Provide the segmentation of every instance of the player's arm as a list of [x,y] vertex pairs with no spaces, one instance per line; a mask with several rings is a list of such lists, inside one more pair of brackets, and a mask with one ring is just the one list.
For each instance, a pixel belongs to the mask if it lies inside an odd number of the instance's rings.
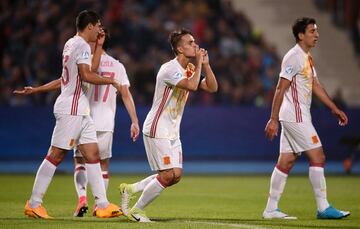
[[200,78],[202,67],[202,58],[204,50],[197,47],[195,53],[196,51],[196,56],[195,71],[193,75],[189,78],[184,78],[177,83],[176,86],[177,87],[191,91],[195,91],[198,89]]
[[118,89],[118,88],[120,85],[117,81],[111,78],[106,77],[102,77],[97,74],[98,73],[93,72],[90,70],[90,66],[87,64],[78,64],[78,67],[81,79],[86,82],[97,85],[100,85],[113,84],[114,87]]
[[105,34],[103,30],[99,33],[95,46],[95,49],[93,54],[91,66],[91,71],[96,73],[99,67],[102,53],[103,53],[103,49],[102,47],[105,41]]
[[217,91],[218,90],[218,86],[217,81],[213,72],[210,66],[209,61],[209,57],[207,52],[206,49],[203,58],[203,63],[202,61],[203,66],[203,70],[205,73],[205,78],[201,81],[200,86],[200,88],[208,92],[213,93]]
[[139,129],[138,118],[136,112],[135,106],[131,92],[130,93],[128,85],[122,85],[121,84],[119,93],[120,92],[122,100],[126,108],[131,120],[131,123],[130,134],[133,141],[136,141],[139,135]]
[[323,87],[317,77],[314,77],[313,88],[313,92],[319,99],[324,105],[326,105],[337,118],[340,126],[344,126],[347,125],[348,121],[348,117],[347,116],[343,111],[339,109],[331,99],[324,88]]
[[16,90],[12,93],[19,95],[31,95],[31,94],[47,92],[59,89],[61,88],[61,78],[60,78],[47,83],[47,84],[36,87],[27,86],[20,90]]
[[276,88],[273,100],[272,107],[271,116],[265,128],[265,134],[267,138],[268,138],[271,142],[276,135],[277,137],[278,127],[279,113],[281,105],[282,104],[285,92],[290,86],[291,82],[287,79],[280,77]]

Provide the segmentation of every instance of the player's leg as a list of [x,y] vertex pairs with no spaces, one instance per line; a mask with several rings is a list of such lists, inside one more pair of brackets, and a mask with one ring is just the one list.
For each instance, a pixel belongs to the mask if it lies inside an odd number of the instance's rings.
[[158,176],[150,181],[145,187],[140,197],[134,206],[129,212],[128,217],[130,220],[144,222],[150,222],[149,218],[145,215],[144,208],[149,204],[156,199],[165,188],[175,184],[180,181],[182,174],[182,154],[181,143],[179,139],[173,141],[166,139],[160,139],[150,138],[144,135],[144,142],[147,155],[152,170],[158,170]]
[[96,133],[94,124],[92,120],[89,116],[84,116],[82,126],[83,127],[78,146],[79,149],[86,161],[85,165],[87,173],[89,183],[93,194],[95,198],[95,203],[97,207],[94,214],[98,217],[103,218],[115,217],[121,215],[122,213],[119,207],[114,204],[109,203],[107,199],[106,193],[101,171],[100,162],[99,151],[97,141]]
[[112,156],[112,149],[113,133],[109,131],[97,131],[96,133],[97,135],[99,151],[100,159],[100,164],[102,172],[103,182],[104,180],[105,190],[107,190],[108,189],[110,173],[109,175],[109,165],[110,159]]
[[286,131],[286,125],[285,128],[282,122],[282,128],[280,138],[280,154],[276,165],[272,173],[270,184],[270,189],[267,204],[265,209],[263,213],[263,217],[267,219],[278,218],[289,219],[293,219],[296,217],[291,217],[284,213],[279,210],[278,205],[280,199],[285,187],[288,175],[294,165],[295,162],[298,155],[294,153],[293,147],[291,145],[292,142]]
[[88,181],[91,187],[94,196],[96,200],[96,205],[100,208],[105,208],[109,203],[106,196],[105,192],[105,188],[101,173],[100,162],[98,148],[97,143],[88,143],[86,144],[82,144],[78,146],[79,149],[85,159],[85,165],[87,173],[88,179]]
[[[290,219],[290,217],[284,213],[280,212],[278,205],[280,199],[285,187],[288,175],[292,168],[298,155],[291,153],[280,153],[277,163],[272,173],[270,184],[270,189],[267,204],[263,216],[265,218],[285,218]],[[295,217],[291,217],[291,219],[293,218]]]
[[135,193],[139,192],[144,190],[144,189],[149,183],[150,182],[158,176],[158,174],[154,174],[152,175],[151,175],[138,182],[132,184],[122,183],[118,187],[120,191],[122,201],[121,202],[121,207],[124,214],[125,215],[127,215],[129,210],[129,204],[132,198],[133,200]]
[[107,191],[109,184],[109,163],[110,159],[108,158],[106,159],[102,159],[101,158],[100,163],[102,174],[103,180],[105,188],[106,192]]
[[74,181],[75,187],[78,197],[78,203],[74,213],[74,216],[81,217],[86,213],[88,209],[87,198],[87,175],[85,163],[85,160],[77,148],[75,148],[74,151],[74,161],[75,165],[74,174]]
[[134,207],[142,210],[155,199],[157,198],[164,189],[173,185],[179,182],[181,178],[182,173],[182,169],[180,168],[171,168],[173,169],[161,170],[163,171],[158,171],[158,175],[156,179],[152,179],[144,189],[141,196],[140,197],[134,206]]
[[66,154],[66,150],[51,146],[46,157],[45,158],[39,168],[36,175],[31,196],[25,207],[25,215],[36,218],[50,218],[47,213],[44,207],[42,207],[42,201],[43,197],[46,192],[58,165],[59,165],[64,158]]
[[57,167],[64,158],[68,149],[69,151],[74,146],[75,142],[79,135],[79,131],[81,126],[81,117],[75,116],[58,114],[54,114],[56,119],[56,124],[52,136],[51,142],[51,146],[46,157],[40,166],[37,172],[35,180],[31,197],[29,201],[25,207],[25,214],[32,217],[39,218],[48,218],[46,211],[41,205],[43,196],[45,194],[54,174]]
[[317,212],[317,218],[321,218],[327,219],[331,218],[338,219],[343,218],[351,214],[347,211],[340,211],[336,209],[330,205],[327,199],[327,190],[325,177],[324,173],[325,155],[321,146],[314,149],[308,150],[307,149],[306,154],[309,159],[309,178],[311,182],[315,196],[318,211]]

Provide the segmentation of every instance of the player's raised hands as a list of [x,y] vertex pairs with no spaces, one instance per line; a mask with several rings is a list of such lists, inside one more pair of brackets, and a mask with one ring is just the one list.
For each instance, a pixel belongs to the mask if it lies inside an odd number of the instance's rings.
[[101,27],[99,31],[96,43],[97,45],[102,46],[104,44],[105,40],[105,32],[103,28]]
[[140,129],[138,123],[132,123],[130,129],[130,135],[134,143],[136,141],[139,135]]
[[202,60],[202,64],[204,65],[209,64],[209,58],[207,50],[203,49],[201,49],[202,51],[201,50],[202,54],[202,58],[203,56]]
[[337,117],[339,125],[342,126],[344,126],[348,124],[348,118],[346,114],[341,110],[339,109],[337,109],[331,112]]
[[276,135],[277,137],[278,129],[278,121],[274,119],[270,119],[267,123],[266,127],[265,128],[265,135],[267,139],[271,141],[273,140]]
[[22,89],[18,90],[14,90],[13,93],[17,95],[30,95],[36,93],[36,91],[33,87],[29,86],[27,86]]
[[196,63],[197,63],[201,64],[202,62],[203,56],[202,52],[203,52],[202,50],[204,49],[200,49],[198,45],[197,45],[195,49],[195,55]]

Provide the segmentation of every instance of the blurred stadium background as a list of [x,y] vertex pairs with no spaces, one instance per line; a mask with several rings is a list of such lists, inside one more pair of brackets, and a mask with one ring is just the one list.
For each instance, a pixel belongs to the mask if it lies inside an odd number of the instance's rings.
[[[313,103],[313,118],[326,152],[328,162],[327,172],[344,173],[343,161],[348,171],[352,162],[352,173],[360,173],[359,158],[360,132],[360,0],[293,0],[289,4],[279,0],[200,0],[194,1],[166,0],[116,0],[102,1],[80,0],[41,1],[37,0],[1,0],[0,5],[0,55],[1,59],[0,78],[0,172],[9,173],[35,172],[48,149],[54,124],[53,104],[59,92],[55,92],[28,97],[13,96],[12,91],[27,85],[41,85],[59,77],[61,73],[61,54],[65,41],[75,34],[75,17],[83,9],[95,9],[102,17],[104,26],[109,29],[112,37],[109,53],[125,65],[130,81],[141,126],[151,104],[157,71],[161,64],[173,57],[167,38],[170,31],[180,27],[191,29],[200,46],[209,50],[211,64],[219,82],[219,92],[213,95],[197,92],[191,94],[185,112],[181,129],[181,136],[184,152],[184,170],[189,173],[266,173],[270,174],[278,154],[278,138],[271,144],[264,137],[263,130],[269,117],[272,98],[278,76],[282,56],[295,44],[290,27],[297,17],[309,16],[317,19],[320,35],[319,45],[312,51],[320,80],[339,106],[346,110],[350,119],[348,127],[340,128],[331,113],[315,99]],[[120,100],[119,102],[116,123],[111,171],[122,173],[147,173],[149,169],[141,138],[133,144],[129,137],[129,118]],[[71,152],[59,169],[72,173]],[[295,172],[307,172],[307,161],[302,157],[302,162],[295,166]]]

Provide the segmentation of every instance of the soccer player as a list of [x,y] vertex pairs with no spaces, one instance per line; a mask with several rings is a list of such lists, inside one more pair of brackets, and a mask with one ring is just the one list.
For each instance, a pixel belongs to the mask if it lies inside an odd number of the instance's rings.
[[[86,94],[90,104],[90,113],[95,125],[98,142],[100,158],[100,163],[105,189],[108,190],[109,176],[109,161],[112,156],[112,148],[113,134],[115,121],[117,90],[109,85],[90,85],[89,89]],[[92,52],[94,52],[91,69],[98,72],[100,76],[113,78],[121,82],[120,93],[131,120],[130,135],[133,141],[137,140],[139,133],[139,129],[138,120],[135,107],[131,93],[129,89],[130,84],[124,66],[119,62],[105,52],[108,47],[110,36],[106,30],[104,39],[99,37],[98,42],[89,42]],[[77,207],[73,215],[81,218],[88,209],[87,198],[87,178],[85,161],[79,150],[75,146],[74,151],[74,160],[75,164],[74,179],[75,187],[79,198]],[[60,89],[61,85],[61,79],[59,79],[38,87],[26,87],[22,90],[15,91],[16,94],[26,95]]]
[[[109,176],[109,161],[112,156],[112,146],[116,107],[117,90],[113,87],[109,87],[109,85],[91,85],[90,90],[87,94],[90,104],[91,116],[94,120],[98,141],[100,156],[100,162],[105,189],[108,190]],[[129,89],[130,84],[124,66],[104,51],[108,47],[109,36],[107,36],[103,46],[99,67],[94,66],[94,69],[98,69],[99,74],[105,77],[113,78],[119,81],[121,85],[118,92],[121,94],[121,97],[131,119],[130,135],[133,141],[137,140],[139,133],[139,128],[137,115],[133,99]],[[79,150],[75,150],[74,158],[75,164],[74,180],[77,193],[79,198],[78,205],[73,216],[83,216],[87,209],[87,201],[86,194],[87,180],[85,162]]]
[[296,20],[292,28],[295,39],[297,44],[287,52],[282,61],[280,76],[273,100],[271,116],[265,128],[265,135],[271,141],[277,136],[278,128],[278,121],[280,121],[282,127],[280,139],[280,152],[278,160],[271,177],[270,186],[270,191],[267,204],[262,216],[267,219],[279,218],[282,219],[296,219],[296,217],[289,216],[278,209],[278,203],[285,186],[288,175],[294,164],[298,156],[304,151],[309,160],[309,178],[313,188],[317,205],[317,218],[322,219],[340,219],[351,214],[346,211],[341,211],[336,209],[328,203],[327,196],[324,172],[325,156],[320,139],[312,123],[310,109],[313,93],[318,97],[320,101],[326,105],[337,118],[340,126],[344,126],[348,124],[348,119],[345,113],[339,109],[332,101],[320,83],[316,73],[311,55],[310,50],[316,46],[319,36],[318,29],[315,19],[311,18],[301,18]]
[[90,71],[91,59],[91,52],[88,42],[97,40],[101,25],[99,17],[95,12],[86,10],[79,13],[76,19],[77,34],[66,42],[63,52],[63,71],[61,81],[61,93],[57,99],[54,106],[54,113],[56,120],[56,125],[53,132],[50,148],[46,157],[38,169],[30,199],[26,204],[24,214],[30,217],[47,219],[51,218],[45,209],[42,205],[42,199],[51,181],[57,167],[64,158],[68,150],[72,149],[76,145],[83,155],[86,161],[85,165],[89,181],[95,200],[97,207],[95,215],[100,218],[116,217],[122,214],[121,209],[107,200],[105,188],[101,173],[99,153],[95,128],[93,121],[90,116],[89,102],[85,95],[87,88],[87,83],[99,85],[112,85],[117,88],[121,87],[119,82],[112,78],[102,77]]
[[[143,126],[143,138],[148,161],[152,170],[157,171],[157,175],[152,175],[137,183],[133,184],[121,184],[120,189],[122,196],[122,202],[128,204],[132,196],[135,192],[142,191],[141,195],[134,206],[129,211],[125,205],[125,214],[131,221],[146,222],[151,222],[145,213],[144,208],[160,195],[165,188],[173,185],[179,182],[182,175],[182,147],[179,134],[180,124],[187,99],[189,91],[196,91],[199,87],[208,92],[216,92],[218,87],[215,76],[210,66],[207,51],[198,47],[190,31],[182,29],[171,32],[169,37],[169,41],[176,57],[161,66],[157,75],[156,84],[152,107],[147,116]],[[200,76],[203,69],[206,77],[200,81]],[[195,58],[195,66],[189,62]]]

